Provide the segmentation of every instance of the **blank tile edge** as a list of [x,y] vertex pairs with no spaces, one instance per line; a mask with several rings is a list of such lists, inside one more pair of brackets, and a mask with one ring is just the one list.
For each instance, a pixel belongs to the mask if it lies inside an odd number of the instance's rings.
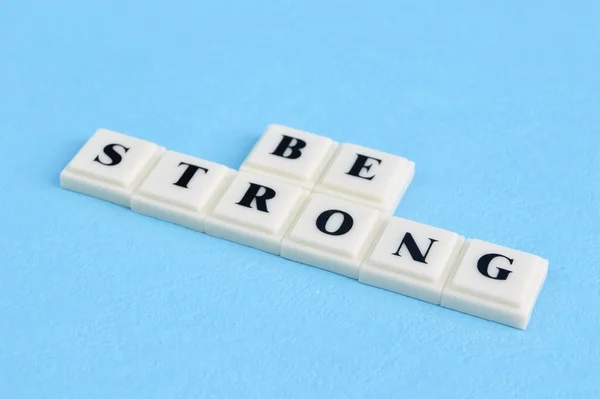
[[449,282],[444,289],[442,293],[441,306],[467,314],[510,326],[524,330],[527,328],[536,303],[547,276],[547,266],[541,274],[537,284],[533,288],[530,296],[527,302],[523,306],[518,308],[466,293],[456,289]]
[[208,235],[230,241],[276,255],[280,255],[281,248],[281,244],[285,231],[277,235],[273,235],[256,231],[242,225],[230,222],[211,215],[206,218],[204,222],[204,232]]
[[60,173],[60,183],[62,188],[83,194],[120,205],[125,207],[130,208],[133,189],[118,186],[95,179],[72,170],[68,166]]
[[[336,198],[342,199],[350,202],[372,208],[380,212],[385,216],[392,216],[401,200],[404,192],[400,194],[398,199],[395,199],[393,204],[387,206],[383,203],[364,199],[364,198],[336,190],[323,185],[321,183],[317,183],[313,190],[313,194],[321,194]],[[405,192],[408,186],[408,184],[404,190]]]
[[293,178],[289,176],[284,175],[280,175],[267,169],[259,167],[252,165],[248,165],[245,163],[239,167],[239,172],[249,173],[264,176],[275,179],[281,182],[297,186],[301,188],[309,191],[313,189],[315,182],[305,181],[298,179]]
[[168,222],[200,232],[204,232],[204,221],[206,217],[206,212],[197,212],[177,206],[167,202],[161,201],[136,193],[131,196],[131,210],[136,213],[154,218],[159,220]]
[[281,256],[288,259],[307,265],[312,266],[338,274],[357,280],[359,275],[359,269],[362,258],[354,259],[346,258],[326,252],[322,250],[317,250],[307,245],[297,243],[286,238],[282,241],[281,250]]
[[405,275],[401,275],[382,269],[378,266],[367,263],[360,266],[358,281],[364,284],[427,302],[435,305],[439,305],[441,301],[441,297],[445,282],[445,280],[441,279],[432,284],[423,280]]

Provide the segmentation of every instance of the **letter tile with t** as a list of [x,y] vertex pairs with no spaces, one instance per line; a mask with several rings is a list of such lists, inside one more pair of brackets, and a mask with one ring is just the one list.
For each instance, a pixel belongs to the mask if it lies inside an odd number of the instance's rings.
[[412,180],[414,173],[414,162],[398,156],[351,144],[342,144],[337,150],[333,159],[315,187],[314,191],[346,199],[376,208],[385,214],[392,214],[398,205],[404,193]]
[[212,209],[233,178],[236,172],[228,167],[198,158],[168,150],[132,196],[131,203],[131,208],[135,212],[167,221],[202,232],[206,216]]
[[294,225],[282,243],[281,256],[299,262],[314,266],[356,279],[358,278],[360,264],[381,225],[381,213],[371,208],[341,199],[321,194],[312,194]]
[[459,263],[450,276],[442,294],[441,305],[445,307],[518,328],[523,329],[527,327],[533,308],[546,277],[548,268],[548,261],[537,256],[475,239],[468,239],[465,244]]
[[448,276],[457,259],[464,242],[464,237],[449,231],[404,219],[393,217],[389,221],[367,255],[361,266],[359,274],[359,281],[374,286],[436,304],[440,304],[441,295]]
[[153,143],[105,129],[98,129],[60,174],[61,187],[129,207],[132,194],[142,180],[154,166],[163,153],[165,149]]
[[272,176],[281,179],[310,190],[314,187],[318,179],[330,160],[337,147],[338,143],[326,137],[272,123],[266,130],[241,166],[239,171],[244,171]]
[[239,172],[229,187],[218,202],[213,212],[205,221],[205,233],[259,249],[268,252],[279,255],[281,247],[281,242],[290,225],[295,219],[309,192],[299,187],[271,177],[244,172]]

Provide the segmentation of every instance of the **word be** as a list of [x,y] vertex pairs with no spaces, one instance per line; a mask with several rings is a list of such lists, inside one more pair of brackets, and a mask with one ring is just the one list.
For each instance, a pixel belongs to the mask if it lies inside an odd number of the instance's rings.
[[414,163],[402,157],[351,144],[339,144],[326,137],[278,125],[270,125],[238,171],[203,159],[171,151],[152,143],[104,129],[98,130],[61,173],[61,185],[66,188],[129,207],[135,212],[164,220],[353,278],[361,282],[525,330],[547,273],[548,261],[537,256],[474,239],[466,240],[456,233],[396,217],[391,217],[414,175]]

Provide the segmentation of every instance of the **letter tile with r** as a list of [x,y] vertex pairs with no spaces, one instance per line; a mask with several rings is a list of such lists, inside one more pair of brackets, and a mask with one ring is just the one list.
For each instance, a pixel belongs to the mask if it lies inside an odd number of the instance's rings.
[[381,213],[369,207],[334,197],[321,194],[312,194],[297,220],[282,243],[281,256],[299,262],[314,266],[356,279],[358,278],[360,264],[381,225]]
[[527,327],[535,303],[546,278],[548,267],[548,261],[540,257],[534,255],[475,239],[468,239],[465,244],[458,266],[453,270],[443,291],[441,302],[442,306],[518,328],[523,329]]
[[268,252],[279,255],[283,237],[294,220],[308,195],[308,191],[299,187],[271,177],[243,172],[238,172],[234,180],[218,202],[213,212],[205,221],[205,233],[259,249]]
[[272,124],[266,130],[241,166],[240,171],[262,174],[284,180],[309,190],[313,188],[318,179],[330,160],[337,147],[338,143],[326,137],[276,124]]
[[131,201],[131,208],[135,212],[167,221],[202,232],[206,216],[212,209],[233,178],[236,172],[225,166],[191,156],[171,151],[167,151],[133,195]]
[[320,193],[339,197],[373,207],[388,215],[394,212],[411,181],[414,174],[414,162],[398,156],[351,144],[342,144],[337,150],[333,159],[315,187],[314,191]]
[[441,294],[448,277],[456,261],[464,242],[464,237],[452,232],[401,218],[392,217],[361,265],[359,279],[363,283],[385,289],[436,304],[440,304]]
[[149,173],[165,150],[164,148],[150,142],[105,129],[98,129],[60,174],[61,187],[92,196],[124,206],[130,207],[131,195],[145,176]]

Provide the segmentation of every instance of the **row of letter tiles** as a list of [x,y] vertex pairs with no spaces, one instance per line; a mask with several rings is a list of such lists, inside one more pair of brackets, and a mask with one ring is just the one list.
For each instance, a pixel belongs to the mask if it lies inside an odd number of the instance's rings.
[[100,128],[61,173],[61,183],[64,187],[132,208],[136,212],[181,225],[196,230],[350,277],[367,284],[522,329],[526,327],[547,273],[548,262],[536,256],[477,240],[466,240],[456,233],[396,217],[390,218],[369,206],[337,197],[313,192],[272,176],[246,172],[236,172],[224,166],[191,156],[170,151],[148,142]]
[[401,157],[352,144],[339,144],[326,137],[280,125],[270,125],[241,166],[240,170],[274,177],[316,192],[345,199],[375,208],[390,216],[395,210],[414,175],[414,162]]

